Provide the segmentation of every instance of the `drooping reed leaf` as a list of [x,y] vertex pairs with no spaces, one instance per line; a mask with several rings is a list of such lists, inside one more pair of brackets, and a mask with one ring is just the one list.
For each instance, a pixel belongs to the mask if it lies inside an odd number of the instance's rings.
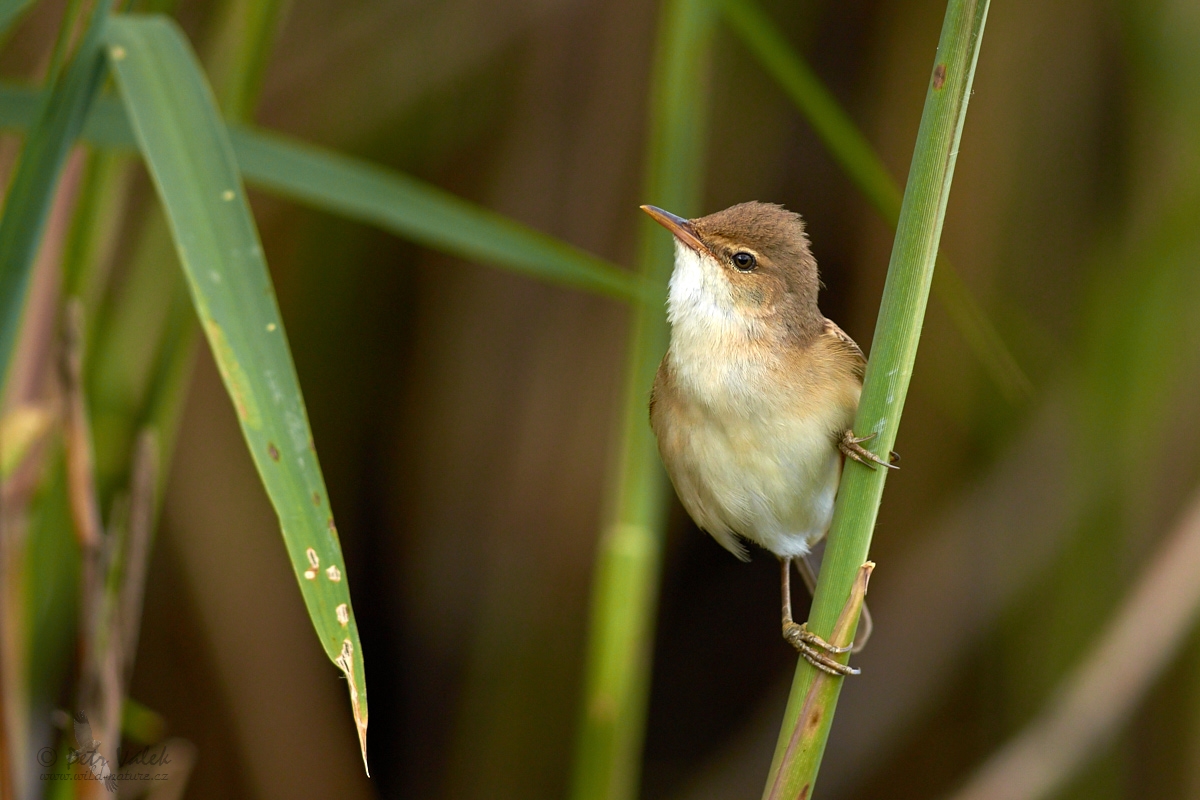
[[3,217],[0,221],[0,393],[5,385],[15,347],[30,278],[50,208],[67,154],[83,126],[89,108],[98,90],[105,68],[100,46],[111,0],[100,0],[94,8],[85,33],[72,60],[36,113],[5,201]]
[[[96,350],[89,372],[89,401],[97,424],[97,480],[109,491],[124,480],[137,430],[148,424],[156,430],[164,458],[170,457],[201,332],[183,274],[170,266],[178,262],[165,216],[154,207],[141,225],[122,271],[121,288],[95,312]],[[237,1],[223,4],[204,46],[208,54],[203,57],[217,101],[228,119],[238,121],[250,118],[259,92],[263,69],[288,3]],[[126,197],[129,159],[116,152],[101,152],[91,159],[88,166],[113,165],[105,185],[83,186],[72,234],[91,230],[94,234],[70,238],[65,256],[81,251],[73,266],[93,284],[105,284],[106,261],[87,251],[89,242],[111,240],[114,230],[96,234],[119,204],[103,198]],[[128,133],[123,109],[117,103],[114,116]],[[160,7],[174,4],[170,1],[149,4]],[[96,192],[90,203],[87,188]]]
[[[602,532],[592,590],[584,704],[572,779],[573,800],[623,800],[637,796],[649,687],[649,677],[669,489],[649,423],[647,405],[654,376],[669,339],[664,303],[674,252],[670,235],[647,218],[641,219],[638,265],[649,286],[648,299],[635,308],[626,367],[622,435],[615,473],[611,477],[607,506],[615,511]],[[645,201],[691,217],[699,210],[707,116],[706,74],[717,12],[710,0],[668,0],[661,13],[651,93]]]
[[[936,259],[954,167],[988,7],[988,0],[949,0],[927,94],[854,429],[858,435],[876,435],[869,443],[871,450],[886,457],[894,443],[915,360]],[[861,602],[852,603],[866,560],[888,470],[873,470],[848,460],[808,622],[810,630],[831,640],[836,626],[846,630],[838,645],[852,638]],[[831,676],[799,660],[763,798],[811,797],[843,678]],[[851,609],[849,624],[837,624],[845,609]]]
[[279,518],[287,549],[310,616],[327,655],[346,673],[364,758],[368,714],[362,650],[351,605],[345,566],[303,401],[263,253],[227,135],[198,62],[178,27],[166,17],[121,16],[112,19],[106,38],[107,53],[138,142],[164,208],[202,326],[238,416],[249,450]]
[[[229,137],[246,182],[314,208],[363,222],[443,252],[525,274],[546,281],[630,301],[644,296],[643,281],[639,276],[601,258],[397,171],[282,136],[229,124]],[[136,146],[121,107],[102,98],[96,103],[83,134],[87,140],[101,147],[122,149]],[[0,84],[0,126],[14,128],[26,127],[38,100],[36,91]]]

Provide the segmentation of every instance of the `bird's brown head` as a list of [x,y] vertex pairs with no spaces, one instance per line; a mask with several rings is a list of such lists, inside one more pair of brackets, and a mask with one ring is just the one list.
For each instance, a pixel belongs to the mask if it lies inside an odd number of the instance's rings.
[[804,338],[819,332],[825,322],[816,305],[820,279],[801,216],[775,204],[747,202],[689,221],[649,205],[641,208],[675,235],[676,259],[670,287],[669,312],[673,326],[694,319],[727,324],[740,321],[756,331],[767,329]]

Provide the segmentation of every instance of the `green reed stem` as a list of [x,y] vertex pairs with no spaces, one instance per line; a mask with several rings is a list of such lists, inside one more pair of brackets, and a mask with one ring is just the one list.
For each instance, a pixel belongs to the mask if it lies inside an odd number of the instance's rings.
[[[857,435],[877,434],[868,446],[885,457],[893,447],[913,367],[930,289],[955,162],[988,7],[988,0],[949,0],[901,211],[855,427]],[[809,619],[809,629],[836,642],[852,638],[861,601],[854,588],[865,589],[863,571],[888,471],[847,462]],[[843,679],[820,672],[801,659],[798,665],[763,797],[769,799],[811,797]]]
[[[583,715],[576,749],[571,797],[575,800],[623,800],[637,796],[649,687],[649,676],[669,489],[648,421],[648,394],[669,338],[665,312],[666,283],[673,265],[672,240],[647,218],[640,222],[638,267],[649,288],[648,299],[634,306],[625,381],[625,397],[620,448],[608,499],[610,518],[601,536],[592,593]],[[702,180],[707,105],[706,74],[716,12],[710,0],[667,0],[662,9],[652,87],[645,201],[691,216],[698,210]]]

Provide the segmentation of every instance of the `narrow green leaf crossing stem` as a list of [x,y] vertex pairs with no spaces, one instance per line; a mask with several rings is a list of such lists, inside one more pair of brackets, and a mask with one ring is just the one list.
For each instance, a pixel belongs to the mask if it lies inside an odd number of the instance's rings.
[[[771,21],[756,0],[723,0],[722,9],[733,30],[805,117],[832,157],[880,215],[894,228],[899,220],[902,196],[896,182],[865,136],[799,53],[792,48],[777,25]],[[994,325],[947,258],[939,256],[932,289],[934,297],[944,305],[953,323],[995,384],[1009,402],[1019,404],[1032,397],[1034,387]]]
[[894,226],[898,218],[902,196],[896,182],[866,138],[809,66],[789,44],[778,26],[774,24],[755,0],[722,0],[722,11],[732,28],[770,76],[774,79],[801,112],[834,159],[872,205]]
[[[913,368],[933,273],[954,167],[988,7],[988,0],[950,0],[935,58],[893,249],[854,431],[860,436],[876,434],[869,445],[873,453],[886,455],[893,447]],[[844,609],[849,608],[853,590],[867,557],[887,472],[847,462],[809,619],[810,630],[830,638]],[[843,681],[799,661],[763,797],[769,800],[810,798]]]
[[453,255],[492,264],[530,276],[628,301],[641,298],[644,284],[635,275],[603,259],[410,176],[365,161],[272,134],[231,125],[230,137],[245,179],[270,192],[353,219],[357,219]]
[[[604,259],[401,172],[284,136],[232,123],[226,126],[244,180],[263,190],[327,212],[371,225],[449,254],[521,273],[535,278],[633,303],[647,295],[643,278]],[[106,98],[98,98],[82,135],[95,146],[119,150],[137,148],[122,107]],[[21,129],[28,126],[41,96],[36,91],[0,83],[0,127]]]

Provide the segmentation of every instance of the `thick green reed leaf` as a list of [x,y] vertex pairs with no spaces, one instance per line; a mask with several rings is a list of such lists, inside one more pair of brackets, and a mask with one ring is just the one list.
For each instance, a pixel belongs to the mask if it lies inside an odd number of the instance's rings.
[[134,132],[163,205],[200,321],[239,419],[249,450],[280,520],[284,540],[309,613],[327,655],[346,673],[365,763],[368,714],[362,650],[352,608],[343,558],[298,382],[263,253],[226,130],[196,57],[176,25],[165,17],[114,16],[107,31],[107,54]]

